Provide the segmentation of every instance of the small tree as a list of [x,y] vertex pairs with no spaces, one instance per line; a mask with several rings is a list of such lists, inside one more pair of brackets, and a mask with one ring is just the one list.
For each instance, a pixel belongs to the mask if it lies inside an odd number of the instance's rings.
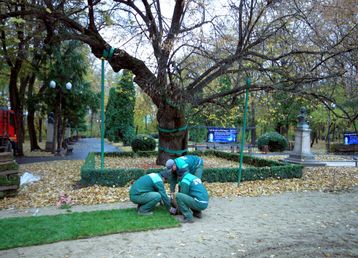
[[128,71],[124,71],[120,79],[118,86],[110,89],[109,98],[108,103],[106,108],[105,127],[106,136],[109,140],[114,142],[123,141],[124,145],[129,145],[134,137],[134,116],[135,96],[135,92],[132,77],[132,73]]

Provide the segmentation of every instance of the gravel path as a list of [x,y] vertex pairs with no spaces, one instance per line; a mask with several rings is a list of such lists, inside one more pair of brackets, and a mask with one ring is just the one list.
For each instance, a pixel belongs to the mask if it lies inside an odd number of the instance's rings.
[[[178,228],[132,233],[125,233],[72,241],[0,251],[0,257],[123,257],[358,257],[358,187],[348,192],[329,193],[319,192],[291,192],[273,196],[261,197],[212,198],[209,207],[204,213],[204,217],[192,224],[184,224]],[[134,207],[131,203],[93,206],[74,206],[73,211],[127,207]],[[30,210],[21,214],[17,212],[5,211],[0,212],[1,217],[8,216],[31,215],[34,211]],[[56,213],[59,209],[48,208],[37,211],[39,215]]]

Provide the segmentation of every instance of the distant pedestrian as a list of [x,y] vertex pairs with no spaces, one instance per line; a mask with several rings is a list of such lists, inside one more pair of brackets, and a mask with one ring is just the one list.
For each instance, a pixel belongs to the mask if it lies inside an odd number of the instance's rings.
[[179,211],[183,214],[184,218],[183,223],[187,222],[192,223],[193,221],[193,216],[200,218],[202,217],[202,210],[205,210],[208,206],[209,200],[209,196],[205,187],[202,183],[201,179],[185,171],[185,169],[180,169],[176,171],[180,181],[179,184],[179,192],[175,194],[176,203],[177,203]]
[[167,195],[164,187],[164,183],[168,178],[170,172],[164,171],[160,173],[151,173],[143,176],[138,179],[131,187],[129,193],[130,199],[133,203],[138,204],[137,211],[139,215],[152,215],[155,207],[161,200],[169,212],[174,213],[176,212],[171,208],[170,201]]

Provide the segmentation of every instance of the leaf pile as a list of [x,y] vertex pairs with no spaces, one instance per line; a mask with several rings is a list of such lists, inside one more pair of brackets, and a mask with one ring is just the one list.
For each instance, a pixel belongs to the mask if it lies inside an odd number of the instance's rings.
[[[129,185],[125,187],[118,187],[94,186],[83,188],[76,187],[77,182],[80,180],[80,171],[83,161],[52,161],[54,162],[37,163],[21,165],[19,170],[22,173],[26,171],[41,177],[40,181],[20,187],[18,195],[14,197],[6,198],[0,200],[0,209],[8,209],[15,208],[17,209],[50,206],[55,206],[60,197],[61,193],[66,193],[72,200],[75,205],[84,205],[119,202],[129,201],[128,193]],[[328,167],[313,167],[304,169],[304,176],[300,179],[289,179],[283,180],[269,179],[262,181],[249,181],[241,182],[239,188],[237,183],[205,183],[210,196],[224,197],[243,196],[253,196],[270,195],[290,191],[308,191],[312,190],[327,191],[334,191],[345,190],[358,185],[358,168]],[[117,165],[118,166],[146,168],[156,166],[153,158],[122,159],[118,161],[107,158],[105,160],[107,166]],[[210,157],[204,159],[205,167],[225,167],[229,166],[238,167],[238,163]]]
[[[104,168],[140,168],[144,169],[153,168],[163,168],[165,167],[156,164],[155,158],[151,157],[132,158],[130,157],[106,157],[104,160]],[[207,168],[212,168],[227,167],[234,168],[240,166],[237,162],[225,160],[221,158],[212,157],[204,159],[204,166]],[[96,165],[99,166],[101,161],[100,162],[100,157],[96,156]]]

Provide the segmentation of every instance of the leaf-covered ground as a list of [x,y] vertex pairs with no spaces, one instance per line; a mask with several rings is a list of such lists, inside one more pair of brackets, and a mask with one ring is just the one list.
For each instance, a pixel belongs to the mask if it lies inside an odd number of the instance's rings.
[[[20,165],[20,172],[26,172],[41,176],[41,180],[35,183],[21,187],[16,197],[7,198],[0,200],[0,209],[43,207],[56,205],[61,193],[65,193],[72,198],[73,204],[89,204],[108,203],[128,201],[128,192],[129,186],[116,188],[114,187],[94,186],[83,188],[76,187],[77,183],[80,179],[80,168],[84,161],[56,161],[52,162],[40,163]],[[318,167],[314,168],[305,168],[303,179],[279,180],[271,179],[260,181],[242,182],[238,187],[238,183],[205,183],[211,197],[212,196],[224,197],[237,196],[252,196],[269,195],[289,191],[308,191],[312,190],[329,191],[334,191],[345,190],[358,185],[358,168],[328,167]],[[140,167],[144,168],[157,167],[154,163],[154,159],[148,158],[139,158],[135,159],[106,159],[105,166],[128,167]],[[237,163],[215,158],[205,158],[205,167],[226,167],[224,166],[238,167]]]

